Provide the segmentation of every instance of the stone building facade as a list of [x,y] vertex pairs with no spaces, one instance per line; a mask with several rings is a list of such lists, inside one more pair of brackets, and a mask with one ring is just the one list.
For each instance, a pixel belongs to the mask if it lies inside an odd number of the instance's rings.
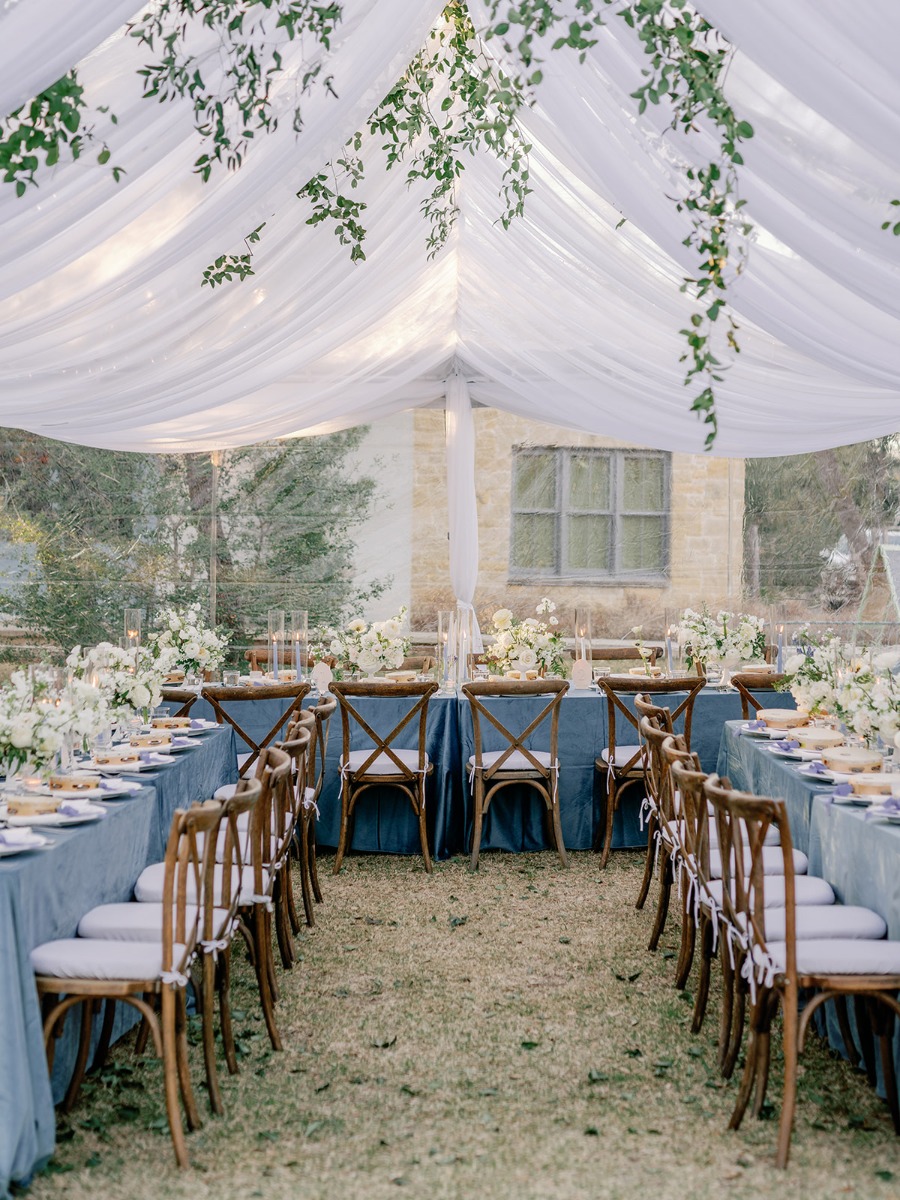
[[[508,607],[521,616],[528,615],[545,594],[557,603],[566,633],[575,607],[591,609],[594,638],[623,638],[634,624],[644,624],[646,636],[659,636],[667,623],[674,623],[685,606],[740,607],[744,481],[744,462],[702,455],[664,454],[637,451],[611,439],[579,434],[484,407],[475,411],[480,571],[474,607],[484,622],[497,607]],[[411,413],[413,454],[410,612],[413,629],[434,629],[436,609],[452,607],[449,571],[443,410],[422,410]],[[559,485],[534,474],[534,466],[562,471]],[[573,506],[610,508],[603,516],[586,516],[583,511],[566,511]],[[643,505],[653,510],[649,517],[633,514]],[[585,482],[585,472],[594,469],[593,484]],[[542,511],[521,512],[522,505]]]

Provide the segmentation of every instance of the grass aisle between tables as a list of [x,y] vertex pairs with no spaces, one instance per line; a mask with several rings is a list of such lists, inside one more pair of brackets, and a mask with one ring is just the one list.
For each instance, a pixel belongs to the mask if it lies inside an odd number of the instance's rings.
[[226,1118],[207,1117],[198,1046],[192,1051],[195,1085],[205,1127],[187,1138],[194,1171],[176,1171],[164,1118],[159,1067],[133,1058],[130,1038],[118,1046],[100,1079],[95,1077],[62,1127],[56,1159],[30,1190],[34,1200],[60,1196],[131,1200],[142,1197],[376,1198],[381,1197],[685,1197],[895,1197],[900,1189],[900,1149],[885,1108],[863,1079],[812,1036],[803,1070],[791,1165],[784,1176],[772,1168],[780,1096],[780,1057],[773,1064],[769,1120],[747,1120],[738,1134],[725,1130],[737,1082],[723,1084],[716,1069],[717,973],[703,1033],[690,1034],[691,999],[671,986],[678,929],[673,918],[657,954],[646,952],[656,888],[642,914],[633,909],[642,857],[619,853],[601,874],[594,854],[574,854],[569,872],[546,855],[486,856],[474,877],[460,859],[437,865],[430,879],[416,860],[376,857],[350,858],[336,880],[322,861],[325,904],[317,909],[318,926],[298,939],[302,960],[283,979],[278,1019],[286,1051],[270,1053],[243,951],[235,950],[242,1074],[231,1079],[221,1066]]

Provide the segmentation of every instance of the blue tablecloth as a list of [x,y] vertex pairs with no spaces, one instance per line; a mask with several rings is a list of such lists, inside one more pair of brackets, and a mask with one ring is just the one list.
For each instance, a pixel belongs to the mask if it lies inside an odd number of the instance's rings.
[[[605,781],[595,769],[595,761],[607,742],[607,704],[597,692],[567,693],[560,710],[559,742],[561,819],[565,845],[570,849],[590,849],[605,812]],[[468,852],[471,830],[471,799],[464,766],[472,751],[472,726],[468,703],[462,696],[434,696],[430,702],[426,735],[427,750],[435,770],[428,786],[429,827],[435,858]],[[351,849],[356,851],[419,854],[418,825],[403,793],[386,789],[364,795],[358,805]],[[493,801],[484,827],[483,848],[515,851],[547,849],[550,845],[543,823],[543,805],[533,790],[509,788]],[[708,771],[714,768],[724,720],[740,716],[740,698],[736,692],[704,689],[695,702],[691,743]],[[341,719],[337,713],[332,723],[317,835],[320,846],[333,848],[337,844],[340,822],[340,785],[338,764],[341,750]],[[637,847],[647,843],[639,821],[640,796],[637,788],[626,792],[614,823],[614,848]],[[379,721],[378,729],[385,732],[400,718],[402,701],[368,699],[359,704],[369,722]],[[259,699],[251,707],[258,710],[253,727],[268,728],[277,715],[276,702]],[[502,699],[501,706],[515,705],[525,716],[521,729],[540,711],[540,699]],[[633,743],[636,733],[621,716],[616,736]],[[766,704],[792,705],[791,697],[766,694]],[[531,739],[536,747],[547,741],[548,734]],[[409,735],[404,745],[413,745],[411,729]],[[677,694],[670,698],[675,705],[682,697]]]
[[67,1022],[67,1035],[57,1045],[52,1088],[47,1070],[38,1000],[29,959],[31,948],[50,939],[73,936],[82,915],[95,905],[129,900],[137,876],[148,863],[162,858],[174,809],[211,796],[216,787],[236,779],[235,741],[231,729],[205,734],[200,749],[183,752],[175,765],[133,777],[145,785],[130,798],[106,803],[109,815],[105,820],[67,829],[46,829],[53,845],[41,851],[0,859],[0,1134],[0,1196],[6,1197],[9,1180],[24,1181],[50,1157],[54,1147],[55,1127],[53,1101],[62,1097],[73,1059],[76,1022]]
[[[841,903],[864,906],[879,913],[888,925],[888,938],[900,941],[900,826],[867,820],[863,808],[828,802],[829,788],[812,782],[800,775],[796,764],[773,755],[761,740],[739,735],[740,722],[726,723],[721,734],[717,773],[728,778],[735,788],[785,801],[794,847],[809,855],[809,873],[828,879]],[[843,1053],[843,1043],[833,1014],[828,1012],[828,1039]],[[900,1028],[895,1035],[895,1060],[900,1074]]]

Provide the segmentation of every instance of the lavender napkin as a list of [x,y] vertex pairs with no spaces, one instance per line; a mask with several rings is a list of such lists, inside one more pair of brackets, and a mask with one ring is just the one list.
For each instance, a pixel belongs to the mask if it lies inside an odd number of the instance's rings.
[[0,830],[0,845],[11,846],[25,846],[33,844],[37,844],[38,840],[30,828],[5,828]]
[[799,742],[795,740],[788,740],[786,739],[773,742],[772,745],[779,750],[786,751],[797,749],[799,749]]
[[814,760],[811,761],[802,769],[804,774],[823,774],[826,770],[822,761]]
[[738,727],[734,732],[734,736],[738,737],[745,733],[756,731],[763,731],[767,729],[766,721],[754,720],[746,722],[744,726]]
[[876,818],[887,814],[892,815],[900,815],[900,798],[891,796],[884,798],[882,802],[868,810],[865,815],[866,820]]
[[101,818],[105,818],[109,815],[107,810],[98,805],[82,800],[66,800],[59,805],[58,811],[62,816],[75,817],[89,815],[95,815]]
[[834,798],[843,798],[853,794],[853,790],[849,783],[841,783],[835,787],[834,792],[822,798],[827,803],[832,803]]
[[172,736],[172,746],[185,746],[194,744],[190,738],[181,736]]
[[190,727],[193,729],[200,729],[206,727],[206,722],[202,719],[195,718],[190,720]]

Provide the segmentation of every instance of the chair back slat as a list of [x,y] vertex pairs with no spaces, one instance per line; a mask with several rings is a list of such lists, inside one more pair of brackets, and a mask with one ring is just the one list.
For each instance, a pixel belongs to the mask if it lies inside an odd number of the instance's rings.
[[332,696],[323,698],[309,710],[314,716],[316,724],[316,736],[310,747],[308,773],[314,789],[313,804],[318,805],[324,784],[326,758],[331,718],[336,710],[338,701]]
[[[212,707],[217,724],[230,724],[250,750],[249,759],[239,767],[241,776],[249,774],[254,767],[262,750],[273,742],[279,733],[301,709],[303,701],[310,690],[310,683],[269,684],[262,688],[240,686],[230,687],[215,685],[204,685],[202,695]],[[230,705],[257,701],[279,700],[283,702],[280,716],[261,740],[257,741],[242,726],[236,716],[225,708],[225,703]]]
[[285,808],[284,789],[289,787],[292,763],[289,754],[270,745],[260,752],[261,766],[256,776],[261,786],[260,795],[251,815],[249,846],[250,864],[253,868],[254,890],[256,897],[270,894],[274,880],[273,869],[280,841],[278,828],[275,824],[276,814],[279,810],[283,813]]
[[736,689],[741,699],[742,717],[745,721],[750,719],[751,712],[759,711],[764,705],[751,693],[756,692],[771,692],[780,691],[779,686],[787,677],[783,674],[756,672],[737,672],[730,675],[730,682]]
[[[176,809],[173,815],[164,861],[162,940],[162,970],[184,975],[199,934],[208,859],[215,859],[217,837],[223,813],[222,803],[207,800],[186,810]],[[176,961],[175,945],[185,947],[183,955]]]
[[[559,708],[569,686],[567,681],[558,680],[475,682],[463,684],[462,691],[469,703],[473,722],[473,746],[476,767],[488,781],[500,772],[509,771],[508,760],[517,752],[523,755],[530,766],[526,768],[546,774],[546,768],[526,745],[526,741],[549,719],[550,725],[550,763],[555,764],[558,760],[558,738]],[[482,700],[493,698],[524,697],[544,697],[549,696],[548,701],[533,719],[518,733],[506,726]],[[484,749],[482,719],[498,732],[506,744],[496,761],[485,767],[483,761]]]
[[[207,901],[204,914],[204,938],[211,942],[217,934],[215,908],[226,910],[233,916],[238,906],[242,873],[247,858],[252,818],[244,829],[239,828],[238,820],[241,816],[252,813],[261,796],[262,784],[258,779],[240,779],[232,797],[223,803],[222,827],[224,832],[217,854],[210,857],[207,864]],[[215,876],[220,875],[220,887],[215,889]]]
[[[354,730],[358,728],[372,743],[371,749],[359,766],[353,768],[352,775],[373,774],[372,768],[381,755],[386,756],[393,769],[376,773],[400,776],[407,782],[414,782],[418,774],[424,771],[426,755],[426,726],[429,701],[438,688],[437,683],[380,683],[372,684],[332,683],[331,689],[341,710],[343,742],[342,763],[349,764]],[[386,734],[379,733],[354,704],[353,700],[374,699],[406,699],[414,701],[390,731]],[[415,721],[416,727],[417,768],[412,768],[399,757],[393,744],[402,732]]]

